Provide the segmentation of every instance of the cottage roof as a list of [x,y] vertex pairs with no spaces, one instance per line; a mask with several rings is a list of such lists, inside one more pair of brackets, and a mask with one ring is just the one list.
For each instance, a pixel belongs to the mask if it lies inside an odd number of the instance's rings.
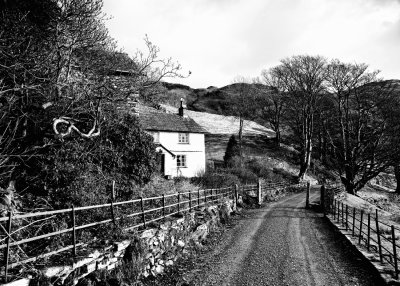
[[140,114],[139,117],[142,126],[145,130],[160,131],[180,132],[203,133],[207,133],[204,129],[192,119],[187,117],[183,117],[176,114],[167,113],[163,113],[148,113]]

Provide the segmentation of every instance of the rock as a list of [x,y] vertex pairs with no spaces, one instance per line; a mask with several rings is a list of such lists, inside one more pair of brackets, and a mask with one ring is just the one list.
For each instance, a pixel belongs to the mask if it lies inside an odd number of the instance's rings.
[[124,241],[116,243],[113,244],[113,250],[114,252],[118,252],[125,249],[129,246],[131,241],[129,240],[124,240]]
[[144,271],[142,274],[144,278],[147,278],[150,274],[148,271]]
[[68,273],[72,271],[74,269],[70,266],[54,266],[56,267],[51,267],[47,268],[43,271],[43,275],[48,278],[59,276],[61,276]]
[[26,278],[22,279],[20,279],[9,283],[3,284],[1,285],[6,286],[28,286],[30,283],[30,279]]
[[156,274],[160,274],[164,272],[164,267],[160,265],[157,265],[154,271],[155,271]]
[[165,233],[163,232],[159,232],[157,236],[157,237],[160,242],[164,242],[165,238]]
[[184,247],[185,245],[185,244],[182,240],[178,240],[177,243],[178,246],[180,247]]
[[208,227],[207,223],[206,223],[197,227],[195,232],[192,235],[193,239],[196,241],[202,241],[207,237],[208,233]]
[[173,264],[173,260],[168,260],[165,262],[165,266],[172,266]]
[[149,229],[147,230],[146,230],[142,233],[140,237],[143,239],[149,239],[155,236],[157,230],[155,229]]

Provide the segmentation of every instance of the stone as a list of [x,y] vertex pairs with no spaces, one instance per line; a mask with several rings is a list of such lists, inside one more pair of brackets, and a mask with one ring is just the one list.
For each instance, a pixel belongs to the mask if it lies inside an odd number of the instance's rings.
[[150,274],[148,271],[144,271],[142,274],[144,278],[147,278]]
[[83,266],[82,269],[83,273],[90,273],[96,270],[97,266],[97,262],[95,261],[93,262],[92,262]]
[[164,267],[160,265],[158,265],[154,268],[156,269],[154,270],[156,274],[160,274],[164,272]]
[[129,246],[131,241],[129,240],[124,240],[124,241],[116,243],[113,244],[113,250],[114,252],[118,252],[125,249]]
[[149,239],[155,236],[157,230],[155,229],[150,229],[143,231],[143,232],[140,237],[143,239]]
[[206,223],[197,227],[195,231],[192,235],[192,238],[196,241],[201,241],[205,239],[207,237],[208,233],[208,227],[207,223]]
[[157,235],[157,237],[160,242],[164,242],[165,238],[165,233],[163,232],[159,232]]
[[54,277],[57,276],[61,276],[72,271],[73,269],[73,267],[69,266],[56,266],[54,267],[50,267],[46,268],[43,272],[43,275],[48,278]]
[[172,261],[174,260],[168,260],[165,262],[165,266],[172,266],[174,262]]
[[20,279],[9,283],[3,284],[1,285],[6,286],[29,286],[30,280],[31,279],[25,278],[24,279]]
[[184,247],[185,245],[185,244],[182,240],[178,240],[177,243],[178,246],[180,247]]

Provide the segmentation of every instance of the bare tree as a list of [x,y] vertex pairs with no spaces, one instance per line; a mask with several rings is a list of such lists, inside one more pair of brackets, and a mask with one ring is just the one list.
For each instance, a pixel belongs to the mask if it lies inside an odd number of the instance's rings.
[[243,133],[245,118],[250,120],[256,116],[256,111],[258,108],[258,102],[259,94],[256,88],[252,85],[251,80],[247,79],[242,76],[236,76],[231,87],[230,96],[230,104],[228,107],[229,112],[233,115],[239,117],[239,127],[238,136],[239,146],[240,164],[243,165]]
[[322,57],[318,56],[314,56],[300,55],[282,60],[280,65],[272,68],[266,72],[267,78],[271,79],[271,82],[276,84],[275,87],[279,93],[288,94],[288,103],[286,107],[287,117],[289,118],[288,123],[294,132],[300,146],[300,169],[298,177],[300,180],[304,178],[310,164],[313,145],[314,116],[317,107],[318,101],[323,95],[325,88],[324,84],[326,60]]
[[285,106],[287,102],[287,94],[284,92],[285,88],[283,87],[284,83],[281,78],[279,78],[277,74],[270,73],[268,70],[264,70],[262,73],[263,80],[266,85],[261,92],[265,97],[263,101],[263,106],[261,116],[269,122],[270,126],[276,135],[275,140],[276,146],[279,147],[281,143],[281,134],[282,120],[286,111]]
[[348,193],[354,194],[370,180],[389,167],[397,151],[391,143],[395,137],[399,118],[394,119],[395,112],[393,108],[395,101],[395,93],[391,83],[382,81],[377,78],[378,71],[369,72],[367,64],[351,64],[343,63],[337,60],[332,60],[327,67],[327,87],[335,103],[333,115],[329,117],[330,127],[328,131],[330,143],[333,148],[332,160],[345,186]]

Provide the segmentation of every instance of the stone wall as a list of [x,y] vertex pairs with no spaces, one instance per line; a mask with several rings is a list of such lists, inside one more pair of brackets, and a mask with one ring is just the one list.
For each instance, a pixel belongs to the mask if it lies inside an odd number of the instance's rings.
[[[123,263],[130,263],[135,265],[130,269],[137,269],[137,278],[143,277],[154,276],[164,272],[166,268],[172,265],[184,254],[201,247],[208,234],[223,223],[228,222],[232,213],[237,208],[232,200],[227,200],[219,206],[207,206],[193,212],[184,214],[182,217],[169,220],[153,227],[132,235],[130,239],[118,242],[101,251],[97,250],[77,261],[71,265],[48,267],[41,270],[39,275],[41,281],[46,281],[46,285],[89,285],[94,276],[93,273],[102,270],[110,271]],[[31,280],[31,285],[45,285],[39,281],[37,277],[13,282],[12,286],[24,285]]]

